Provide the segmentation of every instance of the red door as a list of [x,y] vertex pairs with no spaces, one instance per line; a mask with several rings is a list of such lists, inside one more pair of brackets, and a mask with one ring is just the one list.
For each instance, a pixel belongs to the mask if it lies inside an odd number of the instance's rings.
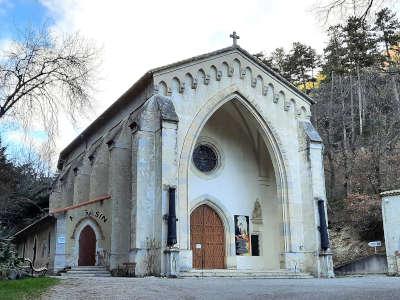
[[94,232],[92,228],[88,225],[81,231],[79,239],[79,254],[78,265],[81,266],[94,266],[95,264],[96,241],[96,237]]
[[221,269],[225,267],[225,247],[224,226],[219,216],[212,208],[207,205],[201,205],[192,212],[190,219],[191,241],[191,248],[193,255],[193,267],[197,269]]

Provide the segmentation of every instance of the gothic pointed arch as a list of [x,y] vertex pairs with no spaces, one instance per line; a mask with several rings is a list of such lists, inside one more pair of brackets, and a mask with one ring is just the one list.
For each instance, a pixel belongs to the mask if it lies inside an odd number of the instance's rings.
[[104,234],[98,222],[92,216],[88,216],[79,220],[76,224],[73,230],[73,232],[71,236],[71,239],[78,239],[80,233],[84,227],[88,225],[91,226],[94,231],[96,235],[96,239],[99,240],[104,240]]
[[[260,129],[261,134],[271,158],[274,170],[277,194],[278,201],[282,202],[282,211],[284,239],[284,247],[283,251],[290,251],[290,225],[288,217],[288,191],[291,185],[290,172],[287,171],[288,167],[288,161],[285,154],[284,148],[280,140],[279,135],[268,120],[262,117],[266,115],[261,109],[254,99],[240,91],[236,86],[231,86],[209,99],[201,108],[192,122],[184,138],[182,150],[179,157],[178,170],[178,193],[180,204],[180,210],[182,214],[182,219],[185,220],[184,216],[185,212],[189,212],[188,179],[188,172],[192,153],[201,130],[213,114],[223,105],[231,101],[235,101],[250,114]],[[181,236],[182,243],[190,247],[190,240],[185,240],[185,236]],[[183,233],[189,227],[189,223],[181,222]]]

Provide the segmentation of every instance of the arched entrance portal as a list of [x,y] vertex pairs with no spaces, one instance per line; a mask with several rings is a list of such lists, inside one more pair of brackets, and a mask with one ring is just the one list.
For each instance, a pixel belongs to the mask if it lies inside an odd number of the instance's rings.
[[96,236],[94,230],[88,225],[83,228],[80,234],[79,241],[79,256],[78,265],[81,266],[94,266],[95,264],[96,242]]
[[193,267],[197,269],[220,269],[225,268],[225,237],[223,224],[219,216],[212,208],[204,204],[198,207],[191,213],[190,220],[191,244],[191,248],[193,255]]
[[[284,254],[286,249],[287,229],[287,207],[285,202],[287,191],[285,170],[282,156],[275,138],[264,121],[247,101],[236,95],[220,105],[216,104],[212,110],[200,117],[200,121],[193,126],[193,137],[190,141],[190,151],[188,165],[182,164],[180,180],[186,176],[187,184],[180,184],[180,197],[188,199],[188,212],[193,207],[197,207],[202,199],[217,198],[221,206],[228,208],[223,215],[231,222],[243,220],[246,244],[241,248],[239,241],[242,234],[237,235],[234,226],[230,228],[224,228],[227,239],[223,239],[225,259],[222,267],[232,269],[275,270],[285,267]],[[196,250],[193,231],[197,226],[193,226],[194,216],[188,218],[191,239],[188,243],[193,259],[193,268],[202,267],[197,261],[208,254]],[[186,158],[186,153],[181,156]]]

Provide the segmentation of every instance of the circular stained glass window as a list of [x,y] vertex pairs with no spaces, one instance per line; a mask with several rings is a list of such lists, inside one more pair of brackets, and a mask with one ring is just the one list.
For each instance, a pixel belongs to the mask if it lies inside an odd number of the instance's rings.
[[193,161],[196,168],[202,172],[203,172],[207,173],[212,171],[217,167],[218,161],[218,156],[214,149],[211,147],[207,145],[202,144],[197,146],[196,147],[193,153]]

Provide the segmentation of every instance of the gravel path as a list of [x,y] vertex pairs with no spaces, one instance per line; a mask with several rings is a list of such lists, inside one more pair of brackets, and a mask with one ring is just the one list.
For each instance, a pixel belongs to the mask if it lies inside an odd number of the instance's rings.
[[146,278],[95,278],[63,279],[61,283],[47,292],[41,299],[45,300],[52,299],[66,299],[70,300],[81,299],[219,299],[291,299],[302,300],[325,299],[329,300],[350,299],[400,299],[400,277],[368,276],[366,277],[353,277],[330,279],[251,279],[229,278],[198,278],[170,279],[150,277]]

